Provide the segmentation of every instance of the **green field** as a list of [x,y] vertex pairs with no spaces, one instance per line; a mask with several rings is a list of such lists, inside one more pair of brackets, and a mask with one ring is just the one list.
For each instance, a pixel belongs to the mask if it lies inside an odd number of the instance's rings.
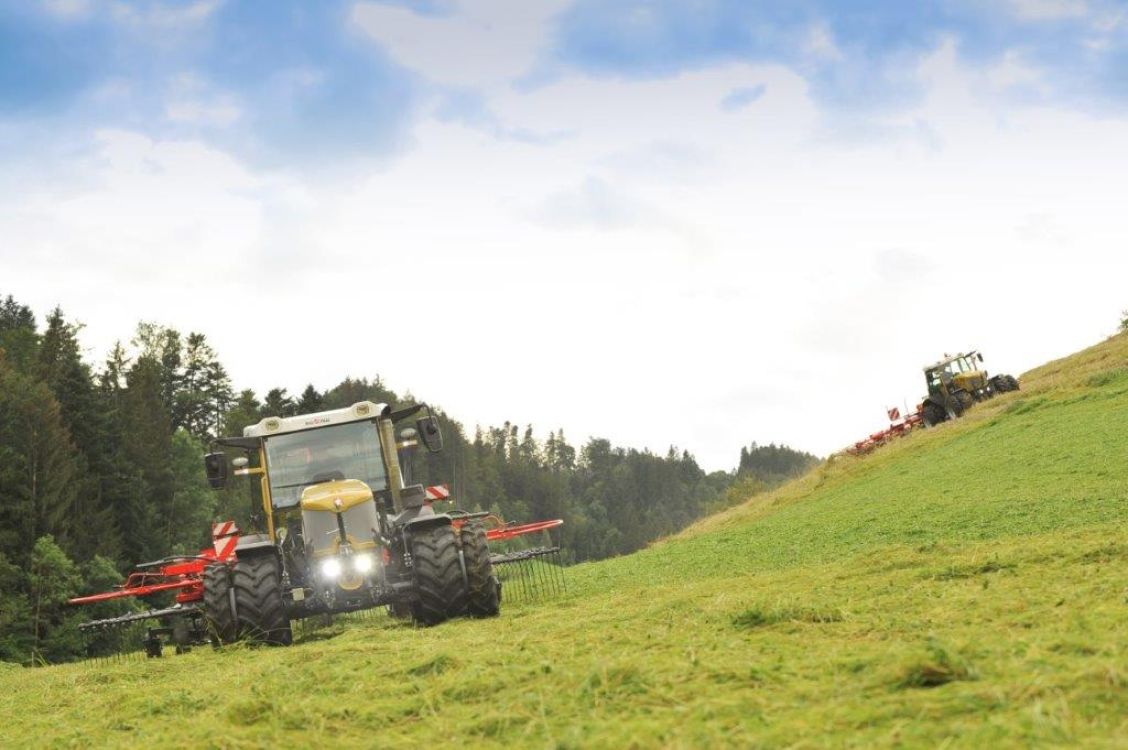
[[1122,335],[1025,375],[1021,391],[978,406],[963,420],[909,437],[864,458],[839,457],[798,481],[710,519],[639,554],[569,569],[569,593],[554,603],[506,608],[498,620],[452,622],[424,631],[382,617],[322,630],[289,649],[201,648],[181,657],[0,671],[0,745],[222,747],[415,747],[444,744],[519,747],[929,747],[1128,746],[1128,336]]

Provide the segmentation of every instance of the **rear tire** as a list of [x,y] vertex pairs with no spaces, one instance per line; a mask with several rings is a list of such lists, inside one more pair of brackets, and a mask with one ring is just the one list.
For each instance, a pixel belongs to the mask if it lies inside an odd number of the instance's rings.
[[232,577],[236,607],[238,637],[271,645],[291,645],[292,633],[282,594],[280,564],[273,552],[253,556],[238,561],[233,568]]
[[1019,390],[1019,385],[1017,379],[1009,375],[996,375],[991,380],[992,384],[997,392],[1002,393]]
[[493,572],[485,529],[480,523],[468,523],[461,529],[460,534],[463,555],[468,581],[468,595],[467,612],[473,617],[489,617],[498,616],[500,609],[500,584]]
[[927,402],[923,405],[922,412],[922,417],[926,427],[933,427],[947,420],[948,416],[947,411],[935,403]]
[[230,567],[225,564],[212,564],[205,567],[203,578],[204,597],[203,606],[207,631],[216,645],[230,643],[236,639],[237,632],[236,623],[232,606],[230,578]]
[[465,614],[467,602],[467,590],[454,529],[449,525],[443,524],[409,532],[414,575],[416,600],[412,605],[412,615],[416,623],[426,626],[436,625],[450,618]]

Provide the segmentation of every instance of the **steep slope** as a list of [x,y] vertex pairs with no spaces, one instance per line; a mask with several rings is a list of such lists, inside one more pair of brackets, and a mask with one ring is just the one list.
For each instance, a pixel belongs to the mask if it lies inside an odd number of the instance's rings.
[[419,631],[381,617],[321,632],[288,649],[200,649],[179,658],[0,672],[0,745],[40,744],[262,747],[281,745],[421,746],[425,743],[554,747],[982,745],[1077,744],[1115,747],[1128,735],[1128,349],[1128,337],[1120,336],[1024,375],[1022,391],[976,407],[965,419],[910,437],[864,458],[839,458],[799,481],[713,518],[639,554],[571,569],[569,595],[550,605],[511,607],[497,620],[457,622]]

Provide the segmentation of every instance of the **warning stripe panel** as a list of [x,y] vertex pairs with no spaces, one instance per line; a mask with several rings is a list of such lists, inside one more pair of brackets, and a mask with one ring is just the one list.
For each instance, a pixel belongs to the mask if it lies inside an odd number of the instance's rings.
[[445,484],[427,487],[425,492],[427,501],[439,501],[449,499],[450,495],[449,485]]
[[217,539],[239,533],[239,530],[233,521],[225,521],[212,524],[212,535],[213,539]]
[[221,561],[226,561],[233,555],[238,542],[238,536],[229,536],[221,539],[216,539],[214,546],[217,559]]

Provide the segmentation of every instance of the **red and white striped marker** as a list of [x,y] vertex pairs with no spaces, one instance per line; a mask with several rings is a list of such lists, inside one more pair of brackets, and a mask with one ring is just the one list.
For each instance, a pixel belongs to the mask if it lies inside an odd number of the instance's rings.
[[425,498],[426,502],[444,501],[450,499],[450,490],[447,484],[427,487],[425,491]]
[[218,560],[226,561],[233,555],[239,539],[239,530],[233,521],[213,523],[212,529],[213,545]]

